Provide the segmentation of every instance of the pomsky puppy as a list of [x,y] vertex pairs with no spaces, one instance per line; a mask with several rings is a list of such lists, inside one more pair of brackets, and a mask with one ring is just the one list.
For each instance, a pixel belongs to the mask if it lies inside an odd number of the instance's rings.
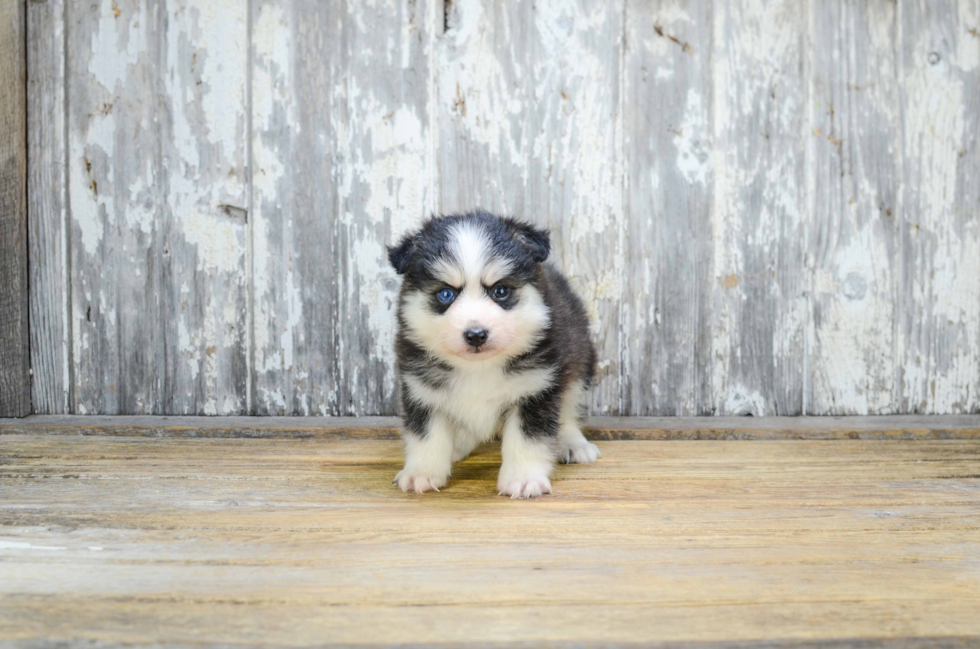
[[580,430],[596,361],[585,308],[562,274],[546,262],[550,248],[548,233],[524,222],[479,211],[466,214],[433,217],[388,250],[390,263],[403,279],[398,301],[396,351],[404,418],[405,466],[393,480],[402,490],[420,493],[444,487],[450,477],[453,463],[466,458],[477,445],[500,434],[502,441],[502,463],[497,484],[498,493],[516,498],[536,497],[552,491],[549,479],[555,460],[571,463],[594,463],[600,455],[598,448],[587,441]]

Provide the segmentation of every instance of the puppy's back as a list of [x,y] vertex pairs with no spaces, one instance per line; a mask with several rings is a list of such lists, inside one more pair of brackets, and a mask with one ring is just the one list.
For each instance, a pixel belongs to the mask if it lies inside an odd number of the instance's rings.
[[589,334],[589,320],[584,304],[561,271],[549,263],[544,263],[543,270],[542,294],[551,314],[551,323],[546,338],[556,354],[563,374],[561,383],[567,385],[576,380],[581,380],[586,388],[591,386],[594,377],[597,355]]

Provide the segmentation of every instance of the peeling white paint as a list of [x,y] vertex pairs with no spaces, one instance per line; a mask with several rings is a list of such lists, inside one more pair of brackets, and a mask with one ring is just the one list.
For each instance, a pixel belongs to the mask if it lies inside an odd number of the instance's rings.
[[200,371],[200,355],[198,347],[196,343],[192,342],[190,334],[182,317],[178,322],[179,346],[183,353],[190,372],[192,381],[196,379]]
[[[233,221],[219,211],[219,205],[229,203],[237,207],[246,207],[243,177],[239,165],[244,165],[245,45],[240,36],[245,32],[245,12],[240,3],[223,0],[219,2],[204,3],[181,15],[189,23],[168,30],[170,63],[170,73],[164,77],[168,95],[174,106],[172,113],[175,145],[179,154],[180,166],[170,174],[170,200],[186,241],[198,247],[198,270],[234,274],[242,273],[245,250],[243,223]],[[201,149],[216,146],[216,159],[202,167]],[[207,47],[197,47],[197,42],[188,42],[188,33],[207,37]],[[238,110],[229,110],[229,104],[238,106]]]
[[955,3],[957,7],[959,29],[955,36],[957,46],[955,60],[957,67],[964,72],[972,72],[980,66],[980,3],[968,0],[962,0]]
[[[105,222],[114,223],[114,210],[110,200],[113,189],[111,182],[113,177],[112,156],[116,126],[114,116],[110,113],[91,117],[85,134],[76,130],[71,133],[71,144],[73,168],[69,178],[69,190],[72,220],[77,224],[81,234],[81,242],[86,253],[90,255],[96,255],[102,240]],[[97,166],[93,170],[93,165],[100,165],[104,159],[107,166],[103,169]]]
[[[629,43],[621,38],[622,16],[607,5],[548,0],[530,5],[454,0],[445,35],[439,2],[406,8],[395,2],[353,3],[329,18],[329,28],[350,40],[315,42],[326,21],[295,24],[301,14],[287,3],[254,3],[252,91],[247,97],[246,6],[234,0],[166,6],[166,39],[146,38],[163,14],[124,6],[118,16],[108,0],[91,12],[71,7],[68,162],[74,283],[70,347],[81,412],[117,408],[115,394],[97,392],[95,349],[118,368],[134,361],[138,336],[162,336],[138,317],[176,299],[178,312],[167,315],[167,340],[177,346],[177,408],[210,414],[238,413],[243,400],[227,386],[250,319],[254,319],[254,373],[263,375],[255,392],[271,411],[327,414],[363,409],[393,389],[393,332],[397,279],[386,263],[384,247],[433,210],[484,206],[553,225],[555,255],[584,297],[602,356],[597,409],[616,407],[621,377],[662,398],[671,394],[667,380],[623,375],[647,334],[621,328],[635,316],[679,346],[704,335],[710,348],[697,359],[699,408],[773,415],[771,377],[753,377],[755,354],[772,354],[768,368],[790,377],[797,362],[812,362],[818,406],[865,413],[906,407],[932,413],[977,410],[980,360],[980,222],[964,216],[963,180],[972,154],[976,76],[980,61],[980,4],[963,1],[929,13],[925,22],[906,17],[923,7],[880,3],[842,13],[832,70],[850,76],[820,96],[828,71],[802,59],[819,7],[759,0],[712,4],[712,39],[694,40],[701,16],[697,3],[663,2],[649,9],[644,29],[664,31]],[[707,307],[689,333],[678,326],[677,295],[663,286],[663,258],[625,259],[627,225],[657,230],[665,245],[686,245],[688,233],[664,232],[657,205],[623,205],[629,182],[648,183],[652,195],[710,196],[708,243],[694,233],[705,257],[689,287]],[[641,108],[623,98],[632,82],[679,89],[669,115],[644,114],[647,126],[668,133],[657,167],[625,177],[625,147],[648,134],[623,131],[624,117]],[[316,273],[297,208],[315,183],[330,184],[336,203],[316,213],[328,215],[322,276]],[[841,180],[829,173],[801,184],[800,154],[841,157]],[[314,140],[334,175],[310,179],[294,148]],[[246,208],[247,139],[255,161],[250,225],[219,206]],[[779,271],[803,248],[811,296]],[[827,241],[796,244],[812,218],[836,218]],[[313,349],[305,338],[314,327],[342,328],[334,349]],[[830,184],[841,200],[828,217],[812,215],[812,203]],[[329,323],[304,306],[339,291]],[[154,387],[139,385],[127,407],[156,408]],[[247,267],[254,271],[251,313],[243,305]],[[876,171],[883,157],[895,157],[896,177]],[[899,286],[897,264],[910,264],[911,287]],[[890,144],[873,131],[880,119],[896,134]],[[710,61],[710,89],[697,77],[700,60]],[[819,305],[820,325],[807,321],[807,303]],[[322,120],[308,117],[312,88]],[[869,39],[868,57],[846,39]],[[755,321],[772,340],[753,341]],[[245,133],[250,99],[255,134]],[[300,79],[296,67],[323,73]],[[116,385],[121,377],[106,374],[97,380]],[[153,95],[159,106],[136,100]]]
[[750,389],[743,385],[735,383],[728,387],[725,395],[724,408],[725,413],[732,415],[750,415],[759,417],[773,414],[767,412],[765,398],[761,392]]
[[[246,66],[247,60],[246,50],[248,46],[247,39],[242,39],[241,34],[246,33],[246,17],[247,5],[243,6],[239,0],[212,0],[195,4],[193,12],[197,17],[195,33],[200,35],[198,42],[206,43],[206,47],[196,48],[196,54],[204,60],[199,80],[206,99],[202,106],[208,141],[222,146],[224,155],[231,159],[239,158],[244,136],[244,112],[240,110],[228,110],[230,100],[237,99],[245,105]],[[237,196],[241,194],[238,188],[239,178],[230,175],[226,182],[233,184],[230,193]]]
[[[294,369],[294,332],[300,323],[303,315],[302,295],[298,280],[291,265],[287,269],[284,286],[285,292],[284,306],[285,304],[286,321],[280,336],[280,367],[289,370]],[[267,369],[275,369],[275,365],[267,366]]]
[[[257,371],[268,372],[282,367],[282,355],[274,352],[269,334],[274,330],[276,278],[273,274],[277,261],[269,248],[270,220],[281,218],[281,209],[279,187],[285,176],[285,168],[277,152],[269,146],[267,138],[257,134],[252,140],[255,169],[253,176],[252,254],[254,298],[251,306],[255,312],[254,341],[255,366]],[[252,89],[253,128],[259,133],[271,130],[278,114],[284,117],[290,133],[300,133],[301,129],[294,110],[292,68],[291,28],[288,17],[280,6],[275,4],[263,4],[257,8],[253,31],[254,59]],[[283,410],[285,406],[285,400],[279,395]],[[268,401],[270,392],[262,391]],[[297,313],[295,303],[292,312]]]
[[[521,141],[513,137],[508,127],[509,121],[501,118],[513,107],[523,106],[524,72],[517,62],[508,62],[513,74],[513,80],[507,77],[495,51],[494,31],[490,24],[491,17],[486,13],[480,0],[455,0],[449,22],[449,29],[440,40],[437,58],[440,71],[438,76],[439,96],[445,110],[461,119],[459,123],[465,128],[469,138],[486,147],[487,155],[518,168],[526,179],[527,169]],[[504,211],[514,212],[521,206],[504,204],[500,206]],[[509,39],[508,34],[502,33],[497,38]]]
[[[798,77],[803,19],[800,3],[747,0],[732,7],[728,2],[717,6],[712,30],[716,48],[712,61],[714,146],[711,220],[714,276],[712,290],[710,393],[717,414],[729,414],[734,406],[748,401],[755,407],[774,406],[783,393],[793,393],[802,374],[793,370],[804,358],[806,299],[791,275],[778,276],[776,249],[792,258],[800,248],[803,191],[799,179],[801,147],[797,139],[802,130],[802,80]],[[748,361],[742,353],[751,347],[754,354],[770,353],[768,375],[753,378],[760,383],[753,387],[741,385]],[[802,397],[802,386],[783,408],[793,409],[792,399]],[[768,310],[776,318],[771,321],[759,316]]]
[[708,132],[707,115],[700,92],[697,88],[691,88],[688,93],[684,118],[678,130],[676,139],[677,153],[676,165],[688,182],[706,185],[710,173],[712,160],[710,154],[711,149],[710,136]]
[[[531,153],[542,169],[553,170],[556,177],[545,180],[569,186],[570,203],[568,213],[562,216],[570,223],[571,243],[580,243],[619,227],[623,216],[620,160],[610,155],[610,144],[617,141],[615,87],[609,83],[608,60],[601,60],[590,43],[596,33],[608,33],[615,30],[615,14],[600,4],[584,14],[575,2],[555,1],[538,4],[534,25],[540,40],[541,56],[531,63],[534,81],[530,105],[544,108],[542,125],[531,141]],[[567,258],[565,270],[574,275],[578,273],[574,258]]]
[[147,50],[146,17],[141,9],[138,13],[128,12],[115,15],[112,3],[102,2],[99,8],[99,19],[97,28],[93,31],[90,44],[91,56],[88,71],[107,93],[116,94],[117,84],[124,82],[132,67],[138,64],[140,55]]
[[376,357],[384,362],[387,367],[393,367],[395,359],[393,342],[395,333],[395,309],[397,302],[396,282],[394,272],[388,268],[384,246],[379,242],[369,239],[355,241],[351,259],[359,277],[357,283],[360,300],[368,319],[369,328],[379,342]]
[[[956,216],[962,209],[957,200],[959,161],[965,146],[965,100],[963,82],[954,64],[965,61],[950,61],[936,56],[934,42],[927,31],[913,43],[910,69],[905,78],[905,156],[911,163],[911,177],[907,190],[908,222],[915,259],[912,292],[914,314],[912,340],[902,341],[904,389],[909,408],[923,412],[965,412],[977,407],[980,397],[962,390],[974,382],[980,362],[980,344],[975,335],[976,322],[980,322],[980,264],[977,252],[980,247],[980,231],[975,219],[959,221]],[[960,231],[954,230],[953,223],[959,223]],[[974,62],[965,54],[968,66]]]

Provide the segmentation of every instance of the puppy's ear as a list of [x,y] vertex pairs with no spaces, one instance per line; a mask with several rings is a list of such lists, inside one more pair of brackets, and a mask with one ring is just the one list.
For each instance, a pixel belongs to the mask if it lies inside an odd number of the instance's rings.
[[550,251],[550,239],[549,232],[544,229],[540,229],[525,222],[514,221],[512,223],[518,240],[531,254],[534,261],[539,263],[544,261],[548,258]]
[[390,263],[398,275],[404,274],[407,270],[415,247],[416,233],[409,233],[403,237],[397,245],[387,247],[388,257]]

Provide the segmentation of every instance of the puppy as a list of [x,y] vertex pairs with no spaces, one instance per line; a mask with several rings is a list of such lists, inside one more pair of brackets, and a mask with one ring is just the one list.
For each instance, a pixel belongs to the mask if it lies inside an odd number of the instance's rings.
[[403,279],[397,310],[396,354],[404,415],[405,467],[393,480],[404,491],[424,492],[445,486],[451,474],[452,463],[466,458],[477,445],[499,434],[502,439],[502,464],[497,483],[498,493],[516,498],[536,497],[553,491],[549,479],[556,458],[568,463],[594,463],[600,455],[598,448],[586,440],[580,429],[596,361],[585,308],[559,270],[545,263],[550,249],[548,232],[519,221],[478,211],[466,214],[433,217],[388,250],[390,263]]

